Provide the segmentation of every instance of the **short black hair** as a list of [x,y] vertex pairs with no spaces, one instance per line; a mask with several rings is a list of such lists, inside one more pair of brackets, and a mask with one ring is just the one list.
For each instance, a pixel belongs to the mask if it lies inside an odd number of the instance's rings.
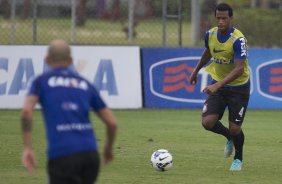
[[226,3],[221,3],[217,5],[215,9],[215,17],[216,15],[216,11],[228,11],[229,18],[230,17],[234,16],[233,15],[233,10],[230,5],[229,5]]

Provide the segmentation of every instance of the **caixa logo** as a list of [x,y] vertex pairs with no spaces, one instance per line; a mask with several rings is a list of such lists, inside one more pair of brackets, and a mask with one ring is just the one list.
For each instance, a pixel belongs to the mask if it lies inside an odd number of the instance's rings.
[[[17,62],[8,58],[4,58],[0,57],[0,96],[11,95],[17,95],[21,92],[26,89],[28,83],[35,75],[35,68],[40,68],[41,64],[34,62],[32,58],[20,58]],[[106,59],[101,59],[96,70],[94,78],[93,83],[98,91],[106,91],[111,96],[116,96],[119,94],[113,65],[112,60]],[[48,66],[43,64],[43,71],[49,70]],[[15,68],[15,70],[9,69],[9,64],[11,68]],[[71,69],[76,70],[73,65]],[[41,74],[41,70],[36,72]],[[36,63],[35,65],[32,63]],[[55,85],[56,81],[54,84]]]
[[200,58],[201,57],[178,57],[180,58],[175,58],[159,61],[150,66],[149,71],[150,90],[154,95],[159,97],[165,99],[173,101],[199,103],[203,103],[207,95],[201,92],[204,88],[211,80],[207,72],[206,73],[203,69],[199,71],[198,77],[198,81],[196,85],[191,85],[189,81],[190,75],[196,66]]
[[264,63],[258,66],[256,72],[257,76],[257,80],[258,92],[262,95],[266,97],[274,100],[278,100],[282,101],[282,59],[278,59],[276,60],[272,60]]

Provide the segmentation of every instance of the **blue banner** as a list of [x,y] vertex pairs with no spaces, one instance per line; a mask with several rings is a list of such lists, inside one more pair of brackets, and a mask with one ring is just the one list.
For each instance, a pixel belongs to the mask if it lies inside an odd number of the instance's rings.
[[[193,48],[195,49],[173,48],[145,48],[141,50],[142,58],[143,79],[144,97],[144,107],[153,108],[201,108],[207,96],[205,93],[202,93],[203,88],[211,82],[211,79],[207,72],[203,69],[199,72],[197,84],[194,86],[189,83],[189,76],[197,64],[203,52],[203,49]],[[249,49],[250,80],[252,84],[251,91],[251,96],[249,104],[249,108],[260,109],[282,109],[282,49]]]

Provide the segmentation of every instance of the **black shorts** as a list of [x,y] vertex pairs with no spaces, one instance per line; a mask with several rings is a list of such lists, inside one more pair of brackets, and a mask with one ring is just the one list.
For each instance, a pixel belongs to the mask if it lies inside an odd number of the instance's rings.
[[226,108],[227,106],[229,113],[229,121],[233,122],[238,125],[241,125],[243,122],[245,114],[247,109],[250,93],[250,85],[243,85],[245,86],[235,87],[224,87],[219,89],[216,93],[209,95],[205,103],[203,108],[202,117],[213,114],[217,114],[219,115],[219,119],[221,119],[223,115]]
[[92,151],[88,152],[83,152],[75,153],[70,155],[64,156],[48,161],[48,166],[49,184],[93,184],[96,180],[98,175],[100,163],[99,155],[97,151]]

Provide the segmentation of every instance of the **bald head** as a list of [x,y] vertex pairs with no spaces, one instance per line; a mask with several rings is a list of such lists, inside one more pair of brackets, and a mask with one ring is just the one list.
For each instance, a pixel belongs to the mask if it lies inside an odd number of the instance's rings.
[[71,52],[70,47],[67,42],[66,42],[63,40],[54,40],[50,42],[48,49],[47,58],[46,58],[49,65],[52,66],[67,66],[71,64]]

